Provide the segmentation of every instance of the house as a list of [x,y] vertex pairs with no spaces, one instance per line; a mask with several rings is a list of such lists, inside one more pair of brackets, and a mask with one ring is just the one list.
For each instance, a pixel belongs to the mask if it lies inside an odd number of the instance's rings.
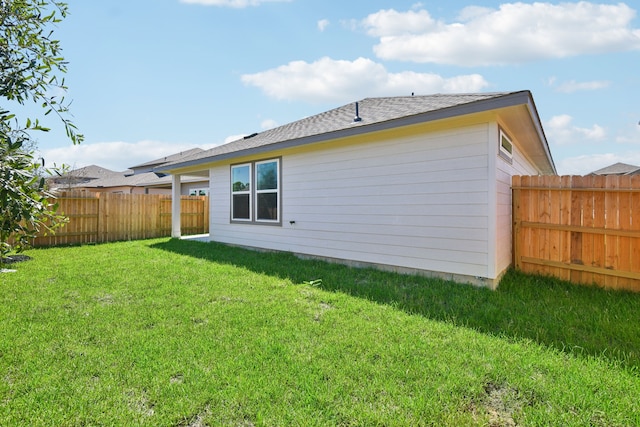
[[590,173],[589,175],[612,175],[623,176],[640,175],[640,166],[636,166],[619,162],[606,167],[595,171]]
[[90,165],[88,166],[76,169],[54,176],[47,178],[47,182],[48,186],[51,191],[62,191],[72,189],[89,183],[98,180],[121,175],[122,173],[113,171],[96,165]]
[[[289,251],[297,255],[409,273],[431,275],[495,288],[512,261],[511,175],[557,174],[531,93],[527,91],[516,92],[369,98],[232,142],[156,168],[156,172],[172,174],[174,195],[179,191],[182,176],[199,174],[210,179],[210,241],[268,250]],[[172,236],[180,237],[180,221],[172,221]],[[180,218],[180,203],[173,203],[173,218]]]
[[[171,194],[172,177],[153,172],[154,168],[164,164],[179,161],[184,158],[198,154],[205,151],[199,148],[189,150],[133,166],[125,172],[111,172],[98,179],[86,180],[72,185],[72,189],[96,192],[104,192],[134,194]],[[184,177],[181,188],[181,195],[208,195],[208,179],[200,177]]]

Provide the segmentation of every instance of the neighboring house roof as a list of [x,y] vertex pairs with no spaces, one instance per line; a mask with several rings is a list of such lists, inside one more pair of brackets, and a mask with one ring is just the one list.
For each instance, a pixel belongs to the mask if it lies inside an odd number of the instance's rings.
[[[80,186],[84,188],[99,188],[122,187],[158,187],[158,186],[170,188],[172,183],[171,176],[159,176],[153,172],[146,172],[133,175],[126,175],[113,176],[88,182]],[[206,180],[206,178],[198,177],[183,177],[181,183],[196,182]]]
[[99,180],[121,175],[121,172],[117,172],[95,165],[92,165],[69,171],[59,176],[57,175],[47,178],[49,188],[53,191],[67,188],[68,189],[82,187],[93,181]]
[[146,182],[153,182],[160,179],[154,172],[146,172],[138,174],[126,176],[122,174],[115,176],[107,177],[102,179],[94,180],[81,186],[88,188],[126,187],[134,187]]
[[549,171],[555,173],[555,167],[529,90],[514,92],[463,94],[440,94],[424,96],[415,96],[368,98],[356,103],[352,103],[263,132],[250,135],[243,138],[190,156],[174,162],[169,162],[154,169],[160,172],[166,172],[184,168],[193,168],[210,162],[300,145],[420,123],[526,104],[529,105],[539,136],[543,143],[541,156],[546,158]]
[[109,177],[115,175],[121,174],[121,172],[117,172],[95,165],[90,165],[85,167],[79,168],[65,173],[60,176],[53,177],[55,182],[62,181],[67,182],[71,178],[81,180],[92,180]]
[[135,166],[131,166],[130,169],[136,170],[135,169],[151,167],[174,162],[179,161],[183,159],[199,153],[205,151],[200,148],[195,148],[167,156],[146,162]]
[[[153,166],[161,165],[168,162],[178,161],[186,156],[192,156],[204,151],[200,147],[189,150],[140,164],[132,167],[128,170],[123,172],[116,172],[94,165],[89,166],[72,171],[57,179],[75,188],[103,188],[126,187],[171,187],[171,176],[158,176],[156,173],[152,172]],[[195,182],[202,181],[204,178],[196,178],[184,177],[183,182]],[[73,182],[69,182],[70,177],[74,178]]]
[[633,175],[640,174],[640,166],[636,166],[619,162],[606,167],[595,171],[590,173],[589,175]]

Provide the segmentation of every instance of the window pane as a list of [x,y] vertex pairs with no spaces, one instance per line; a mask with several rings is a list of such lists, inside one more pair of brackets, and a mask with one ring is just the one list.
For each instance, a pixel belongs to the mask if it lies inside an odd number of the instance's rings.
[[238,166],[232,167],[232,191],[236,192],[241,191],[250,191],[250,165],[244,165],[242,166]]
[[510,154],[512,154],[513,150],[513,148],[512,143],[508,140],[506,136],[503,135],[501,139],[501,145],[504,150]]
[[256,164],[257,186],[256,184],[257,190],[273,190],[278,188],[278,174],[277,161],[272,162]]
[[232,219],[250,219],[249,194],[238,194],[233,196],[233,206]]
[[278,193],[259,193],[257,196],[257,220],[271,220],[278,221]]

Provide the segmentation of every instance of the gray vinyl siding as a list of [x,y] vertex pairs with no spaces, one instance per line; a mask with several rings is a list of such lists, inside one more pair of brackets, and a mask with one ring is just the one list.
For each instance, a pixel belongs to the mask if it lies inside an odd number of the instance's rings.
[[231,224],[229,220],[230,192],[230,168],[228,164],[213,167],[210,172],[211,216],[210,230],[212,240],[232,244],[293,252],[301,254],[470,276],[488,277],[489,184],[488,137],[490,125],[484,124],[388,140],[352,143],[347,138],[342,145],[318,146],[260,157],[264,159],[282,156],[282,226]]

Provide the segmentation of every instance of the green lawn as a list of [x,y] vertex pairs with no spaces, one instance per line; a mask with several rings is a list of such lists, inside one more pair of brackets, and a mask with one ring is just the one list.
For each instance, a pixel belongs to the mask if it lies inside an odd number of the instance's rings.
[[262,253],[201,242],[158,239],[91,246],[29,250],[32,260],[13,265],[19,272],[0,275],[0,426],[62,426],[110,425],[187,426],[324,426],[487,425],[640,426],[640,294],[607,291],[509,272],[498,291],[416,277],[298,259],[288,254]]

